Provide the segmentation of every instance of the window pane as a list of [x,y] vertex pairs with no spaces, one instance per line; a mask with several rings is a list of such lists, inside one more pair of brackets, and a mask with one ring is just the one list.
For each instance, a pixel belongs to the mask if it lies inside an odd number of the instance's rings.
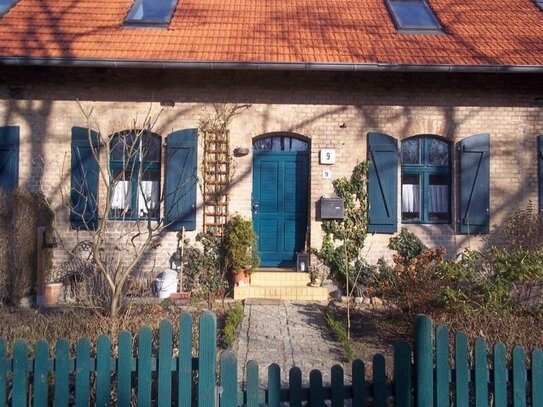
[[421,164],[421,139],[409,139],[402,142],[402,164]]
[[144,161],[160,162],[161,144],[161,138],[156,136],[148,134],[150,135],[144,135],[142,139],[143,141],[143,149],[142,153]]
[[110,144],[111,154],[111,158],[112,160],[125,162],[129,160],[134,158],[138,153],[138,145],[139,139],[132,133],[127,133],[125,134],[121,134],[115,135],[112,139]]
[[138,201],[139,217],[146,217],[148,213],[154,218],[158,217],[159,199],[160,192],[159,189],[159,183],[160,175],[159,171],[148,171],[143,174],[142,180],[139,184],[138,193]]
[[449,146],[446,142],[432,138],[426,140],[429,144],[429,153],[428,164],[435,166],[449,166]]
[[428,192],[429,196],[428,198],[429,206],[428,210],[429,214],[429,221],[445,221],[449,220],[449,178],[447,174],[429,174],[429,188]]
[[274,136],[261,139],[254,141],[253,145],[255,150],[262,151],[308,151],[309,147],[309,143],[305,141],[296,138],[284,136]]
[[113,174],[114,178],[111,204],[112,215],[117,218],[122,217],[130,217],[131,213],[131,198],[132,194],[131,189],[131,179],[130,172],[124,171],[115,171]]
[[399,27],[400,28],[439,29],[439,24],[429,8],[423,0],[389,0],[389,5]]
[[173,11],[174,5],[171,0],[136,0],[136,4],[134,5],[133,10],[127,19],[127,21],[138,22],[160,22],[167,23],[171,17]]
[[254,141],[253,145],[255,150],[264,151],[270,150],[271,148],[271,138],[264,138],[262,139],[261,139]]
[[420,214],[420,176],[417,174],[402,174],[402,221],[421,221]]

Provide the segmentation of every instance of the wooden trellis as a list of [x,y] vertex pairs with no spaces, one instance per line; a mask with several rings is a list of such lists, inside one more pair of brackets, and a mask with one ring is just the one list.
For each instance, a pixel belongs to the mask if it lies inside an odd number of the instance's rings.
[[228,216],[229,190],[230,174],[229,133],[227,129],[223,131],[204,132],[203,184],[204,206],[204,232],[210,232],[222,235],[223,227],[227,220]]

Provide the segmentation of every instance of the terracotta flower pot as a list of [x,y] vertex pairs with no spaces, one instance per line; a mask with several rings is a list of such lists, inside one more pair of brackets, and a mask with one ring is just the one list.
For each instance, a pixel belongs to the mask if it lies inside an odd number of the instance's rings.
[[237,272],[233,273],[233,282],[235,286],[238,286],[243,285],[248,282],[250,277],[250,273],[246,270],[238,270]]
[[46,283],[44,288],[44,292],[43,305],[54,305],[59,302],[59,298],[63,288],[63,283],[57,283]]

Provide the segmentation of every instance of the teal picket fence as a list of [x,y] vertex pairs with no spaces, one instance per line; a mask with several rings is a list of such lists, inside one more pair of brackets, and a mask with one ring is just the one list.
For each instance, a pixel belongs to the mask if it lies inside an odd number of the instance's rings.
[[323,386],[322,372],[315,370],[309,374],[309,386],[305,385],[300,369],[294,366],[282,380],[279,365],[273,364],[268,367],[267,386],[261,386],[258,366],[254,361],[247,364],[243,390],[238,381],[238,364],[234,351],[223,351],[217,360],[216,333],[216,316],[211,312],[204,312],[199,321],[198,355],[193,355],[191,314],[182,314],[179,319],[179,334],[175,340],[172,324],[164,320],[159,325],[158,346],[154,346],[152,331],[144,326],[134,338],[126,331],[118,336],[117,352],[112,356],[111,338],[101,336],[93,347],[87,338],[79,340],[72,356],[70,343],[60,339],[52,350],[45,341],[36,343],[30,356],[29,346],[23,341],[17,341],[9,355],[5,340],[0,339],[0,405],[23,406],[63,406],[112,405],[230,407],[285,406],[343,406],[347,400],[354,406],[488,406],[543,406],[543,351],[534,349],[528,362],[525,351],[519,347],[514,348],[509,359],[504,344],[495,344],[490,352],[484,339],[477,339],[471,350],[465,333],[456,334],[453,347],[449,346],[449,331],[442,325],[434,329],[432,321],[426,316],[416,317],[413,347],[406,340],[394,344],[392,374],[388,378],[384,355],[376,354],[372,361],[372,379],[366,379],[364,363],[359,360],[353,361],[351,378],[347,383],[342,366],[331,367],[331,384]]

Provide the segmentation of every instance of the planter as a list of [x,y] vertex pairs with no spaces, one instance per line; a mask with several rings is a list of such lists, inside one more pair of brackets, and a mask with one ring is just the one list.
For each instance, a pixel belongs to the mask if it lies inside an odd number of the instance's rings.
[[56,282],[58,283],[46,283],[44,289],[43,305],[53,305],[58,304],[60,295],[64,287],[63,283]]
[[234,286],[242,286],[248,283],[250,277],[250,273],[247,272],[247,270],[239,270],[233,274],[233,282]]

